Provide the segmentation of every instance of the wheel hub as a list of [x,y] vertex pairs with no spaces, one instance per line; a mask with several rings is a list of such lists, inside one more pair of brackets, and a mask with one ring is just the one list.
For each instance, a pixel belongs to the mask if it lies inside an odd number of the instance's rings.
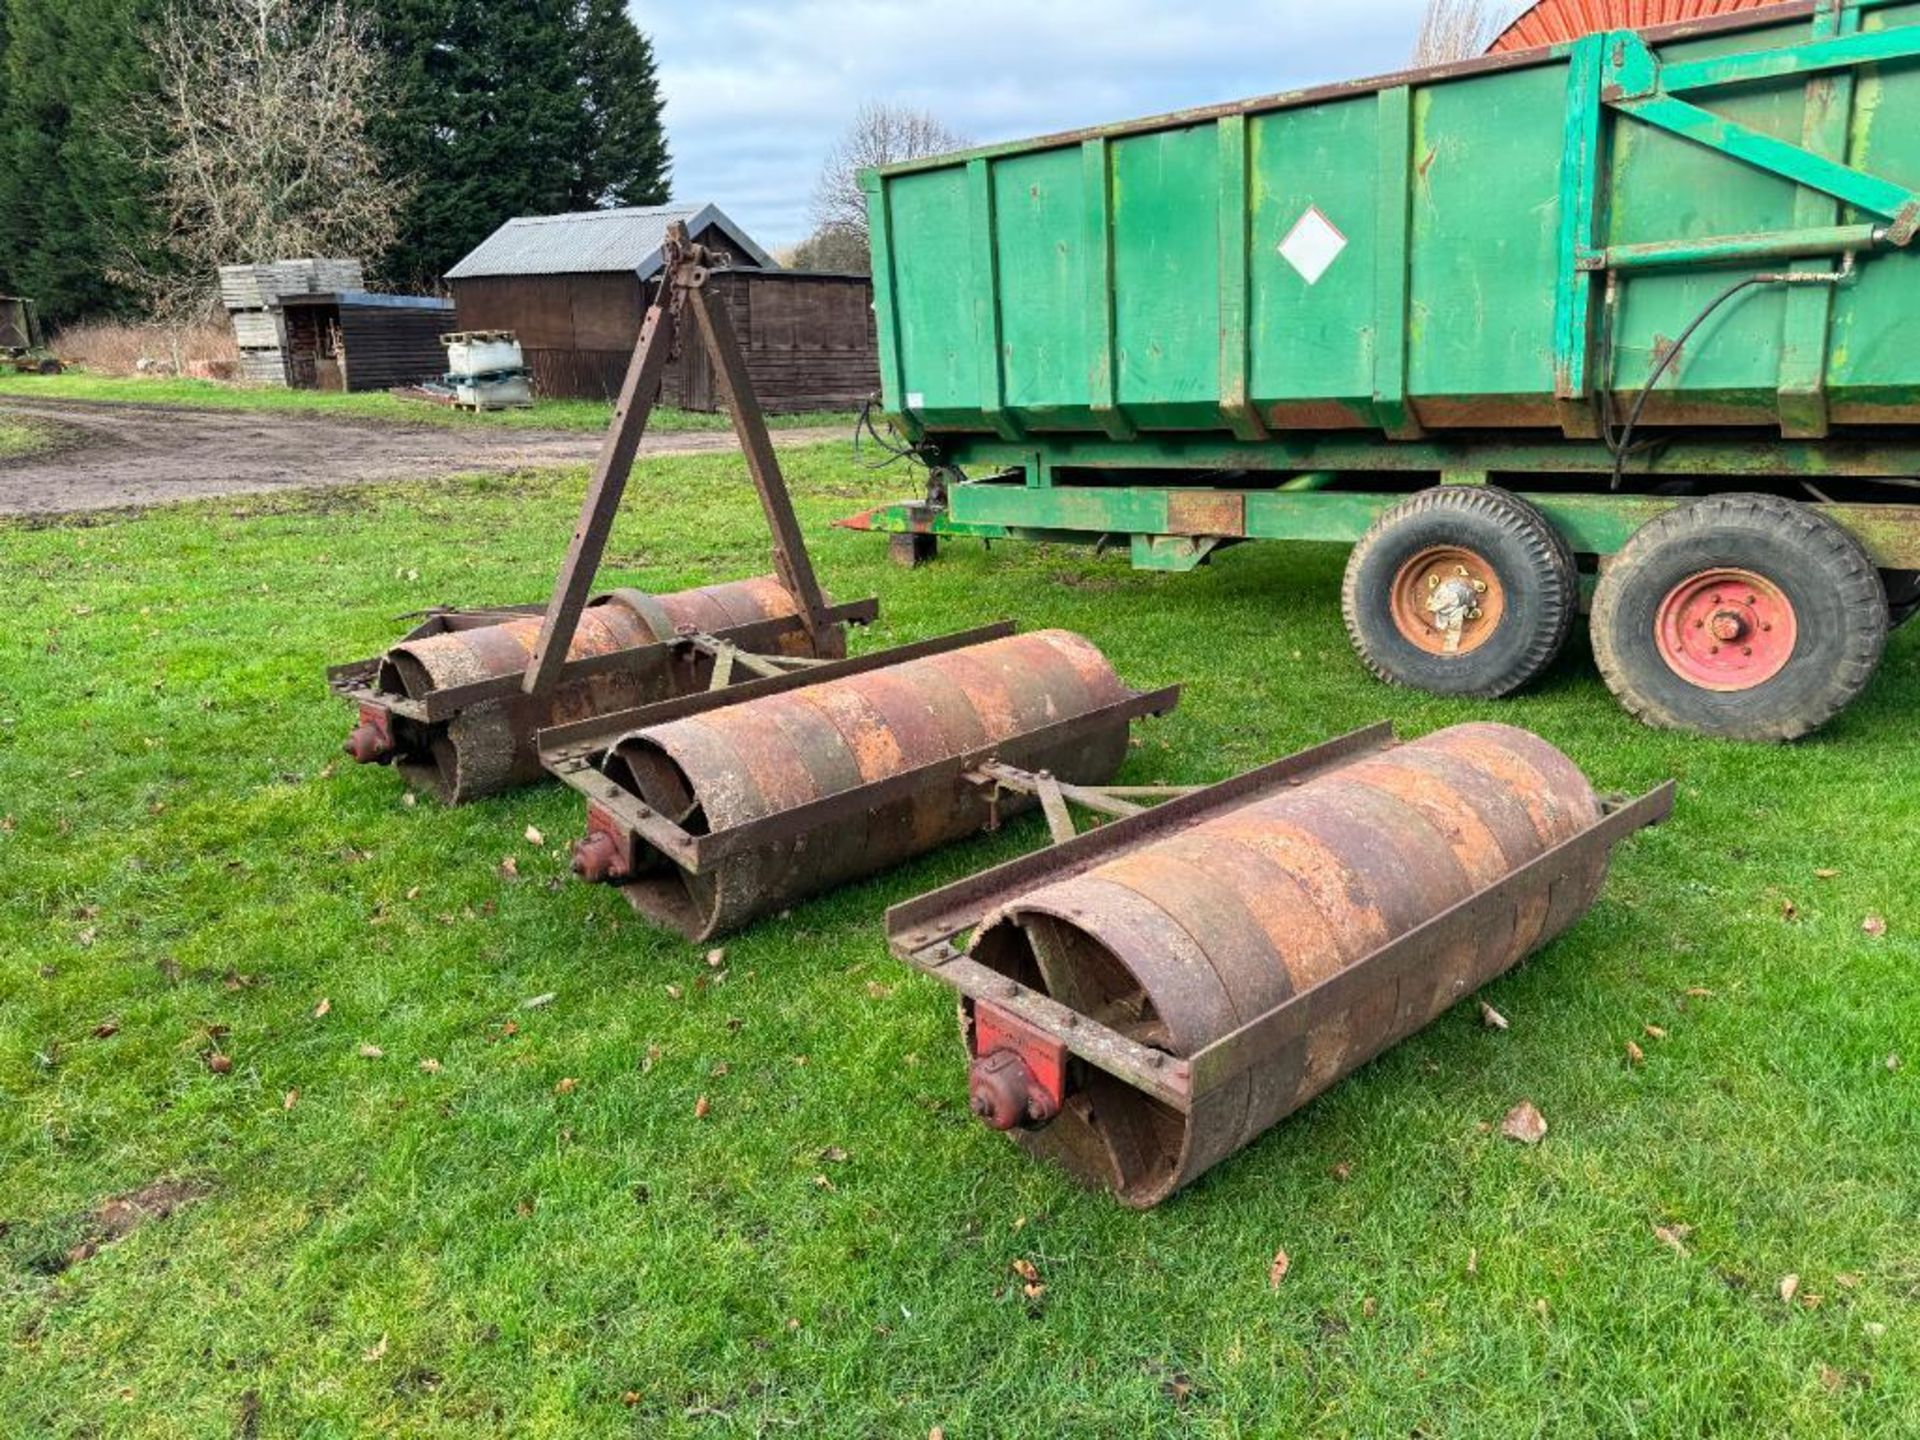
[[1506,606],[1505,592],[1494,570],[1481,555],[1464,547],[1440,546],[1417,553],[1400,568],[1393,583],[1390,608],[1395,627],[1404,639],[1429,654],[1450,656],[1470,654],[1488,641],[1498,627]]
[[1655,640],[1663,661],[1682,679],[1705,690],[1728,693],[1752,689],[1776,677],[1792,657],[1797,637],[1797,618],[1791,601],[1777,585],[1757,572],[1731,567],[1704,571],[1674,586],[1661,604],[1655,622]]

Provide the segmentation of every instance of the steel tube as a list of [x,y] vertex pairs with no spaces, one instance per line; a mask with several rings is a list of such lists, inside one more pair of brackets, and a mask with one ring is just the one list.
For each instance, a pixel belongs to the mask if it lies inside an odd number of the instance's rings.
[[[375,754],[357,732],[347,749],[358,758],[388,760],[413,784],[456,805],[538,781],[544,774],[535,745],[537,731],[705,689],[712,665],[705,656],[672,653],[663,646],[685,629],[724,635],[730,628],[761,621],[799,617],[793,598],[771,577],[763,577],[658,596],[630,590],[617,591],[585,609],[567,655],[570,661],[640,649],[634,663],[563,682],[546,695],[509,697],[469,706],[445,723],[422,724],[390,716],[392,750]],[[529,666],[543,624],[539,616],[527,616],[496,625],[453,630],[396,645],[382,656],[374,683],[377,693],[422,702],[438,691],[519,674]],[[780,653],[803,656],[815,653],[803,626],[796,624],[779,645]]]
[[[1051,1123],[1015,1130],[1022,1146],[1138,1208],[1158,1204],[1372,1058],[1567,930],[1597,899],[1607,869],[1604,845],[1559,879],[1514,872],[1598,824],[1602,808],[1573,762],[1536,736],[1504,726],[1470,724],[1348,763],[1305,783],[1139,847],[1062,882],[1043,885],[985,918],[972,947],[972,960],[1134,1042],[1181,1061],[1327,983],[1457,905],[1510,881],[1488,924],[1380,985],[1355,985],[1314,1024],[1179,1110],[1095,1067],[1073,1061],[1064,1096],[1044,1097]],[[976,1068],[975,1110],[1002,1124],[1020,1112],[999,1036],[1020,1030],[988,1002],[966,1001],[963,1028]]]
[[[1124,715],[1096,715],[1132,696],[1100,652],[1079,635],[1052,631],[1010,637],[644,729],[615,743],[605,765],[605,776],[693,836],[717,836],[846,794],[845,814],[813,808],[791,836],[774,835],[694,873],[654,847],[642,845],[624,890],[639,911],[698,940],[732,929],[803,898],[873,873],[989,826],[996,818],[994,786],[936,772],[909,795],[866,800],[855,792],[991,747],[1071,783],[1098,784],[1115,774],[1127,755],[1128,724]],[[1001,795],[997,813],[1010,813],[1032,802]],[[1077,717],[1088,717],[1086,728],[1065,725]]]

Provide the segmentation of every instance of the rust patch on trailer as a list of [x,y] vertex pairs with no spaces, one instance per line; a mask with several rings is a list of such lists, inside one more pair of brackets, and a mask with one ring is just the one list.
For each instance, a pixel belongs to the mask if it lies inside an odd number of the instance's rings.
[[1246,535],[1245,496],[1239,493],[1174,489],[1169,492],[1167,506],[1167,533],[1181,535],[1239,537]]

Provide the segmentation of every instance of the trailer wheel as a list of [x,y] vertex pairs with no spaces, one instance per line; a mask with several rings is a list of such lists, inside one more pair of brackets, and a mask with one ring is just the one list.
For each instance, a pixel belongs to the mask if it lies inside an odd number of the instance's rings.
[[1888,570],[1881,572],[1888,599],[1891,629],[1899,629],[1920,613],[1920,571],[1900,571]]
[[1505,491],[1485,486],[1444,486],[1419,493],[1384,513],[1355,548],[1346,571],[1341,603],[1348,633],[1363,662],[1382,680],[1439,694],[1498,699],[1528,685],[1550,666],[1563,648],[1578,606],[1578,576],[1566,542],[1534,507]]
[[1859,696],[1879,665],[1889,628],[1889,601],[1880,575],[1855,539],[1830,519],[1791,501],[1765,495],[1724,495],[1671,510],[1637,532],[1601,576],[1590,621],[1595,654],[1603,676],[1623,707],[1650,726],[1746,740],[1792,740],[1820,728]]

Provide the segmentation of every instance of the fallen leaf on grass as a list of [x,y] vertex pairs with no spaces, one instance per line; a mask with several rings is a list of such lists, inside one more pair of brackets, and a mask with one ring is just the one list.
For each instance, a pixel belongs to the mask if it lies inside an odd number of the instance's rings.
[[1377,1300],[1370,1295],[1363,1298],[1361,1309],[1364,1317],[1371,1318],[1377,1313]]
[[1816,878],[1822,880],[1830,880],[1838,877],[1840,873],[1837,869],[1825,868],[1819,869],[1814,872]]
[[1793,900],[1789,899],[1782,902],[1781,914],[1784,921],[1793,922],[1799,918],[1799,909]]
[[231,1072],[233,1063],[230,1057],[220,1052],[214,1052],[206,1059],[207,1067],[213,1074],[224,1075]]
[[409,888],[405,895],[405,900],[412,901],[418,899],[421,893],[421,887],[416,885]]
[[1822,1364],[1820,1371],[1820,1378],[1822,1386],[1830,1393],[1837,1393],[1845,1386],[1847,1377],[1845,1373],[1829,1365]]
[[1802,1278],[1796,1273],[1790,1273],[1781,1280],[1778,1287],[1779,1298],[1785,1303],[1792,1304],[1799,1292]]
[[1505,1031],[1510,1030],[1510,1023],[1506,1017],[1485,1001],[1480,1001],[1479,1008],[1481,1022],[1488,1030]]
[[647,1074],[658,1063],[664,1052],[658,1044],[650,1044],[643,1056],[640,1065],[641,1074]]
[[1477,1247],[1470,1248],[1466,1269],[1466,1273],[1471,1276],[1478,1274],[1478,1254]]
[[824,1174],[818,1174],[813,1178],[813,1182],[816,1187],[829,1192],[837,1191],[836,1187],[829,1177]]
[[730,1065],[726,1062],[718,1062],[711,1068],[710,1078],[722,1078],[730,1073]]
[[300,1098],[300,1091],[295,1088],[287,1091],[283,1097],[283,1109],[289,1111],[295,1107]]
[[1887,1326],[1881,1322],[1868,1322],[1862,1327],[1869,1338],[1878,1339],[1884,1337],[1887,1332]]
[[1657,1025],[1649,1024],[1644,1026],[1644,1033],[1649,1038],[1657,1040],[1665,1040],[1669,1034],[1664,1028]]
[[405,807],[410,808],[416,807],[418,802],[417,797],[411,790],[402,795],[401,802]]
[[1653,1233],[1663,1243],[1683,1257],[1689,1253],[1684,1241],[1693,1231],[1690,1225],[1677,1223],[1670,1226],[1653,1226]]
[[820,1159],[828,1163],[835,1164],[845,1163],[849,1157],[847,1151],[837,1146],[829,1146],[820,1153]]
[[1902,1067],[1901,1057],[1896,1053],[1888,1055],[1885,1064],[1887,1070],[1891,1073],[1897,1073]]
[[111,1038],[119,1032],[120,1027],[118,1023],[113,1021],[106,1021],[96,1026],[91,1033],[95,1039],[106,1039]]
[[882,1000],[888,998],[893,992],[893,987],[877,981],[869,981],[866,986],[866,990],[870,998],[876,1000]]
[[1290,1271],[1290,1258],[1284,1248],[1276,1251],[1270,1266],[1268,1280],[1270,1290],[1277,1290]]
[[554,1088],[556,1094],[565,1095],[572,1094],[577,1088],[578,1082],[576,1078],[568,1077],[560,1080]]
[[516,857],[508,856],[503,858],[498,867],[498,875],[504,880],[512,881],[519,879],[519,872]]
[[1862,924],[1862,931],[1872,937],[1877,938],[1884,937],[1888,931],[1887,922],[1879,916],[1869,916]]
[[1045,1294],[1046,1287],[1035,1264],[1029,1259],[1017,1259],[1011,1263],[1011,1269],[1022,1282],[1023,1294],[1030,1301],[1037,1301]]
[[1645,1059],[1645,1053],[1636,1042],[1629,1040],[1626,1044],[1626,1055],[1630,1065],[1635,1066],[1643,1064]]
[[1845,1272],[1834,1275],[1835,1283],[1842,1288],[1850,1290],[1858,1287],[1861,1282],[1862,1278],[1858,1273]]
[[709,1097],[702,1095],[697,1098],[694,1110],[695,1119],[705,1119],[710,1112],[711,1107]]
[[1697,999],[1711,998],[1715,992],[1707,987],[1695,986],[1689,988],[1685,991],[1686,997]]
[[322,997],[312,1012],[315,1019],[323,1018],[330,1013],[331,1006],[329,998]]
[[358,1054],[361,1058],[370,1060],[384,1058],[385,1051],[376,1045],[368,1044],[362,1044],[358,1049]]
[[1331,1176],[1338,1181],[1344,1182],[1350,1179],[1353,1169],[1352,1162],[1343,1160],[1332,1166],[1330,1172]]
[[422,1072],[430,1074],[440,1074],[443,1068],[441,1062],[435,1058],[428,1057],[420,1059],[418,1067]]
[[389,1338],[384,1333],[376,1344],[363,1352],[363,1361],[367,1363],[376,1363],[386,1355],[389,1347]]
[[642,1398],[640,1392],[629,1390],[622,1395],[622,1404],[630,1408],[638,1405]]
[[528,825],[523,833],[524,839],[531,845],[537,848],[544,846],[545,838],[542,832],[533,825]]
[[723,948],[715,948],[708,951],[705,958],[707,965],[711,968],[719,968],[725,963],[727,951]]
[[682,987],[674,984],[670,984],[665,987],[668,997],[673,1000],[679,1000],[683,997],[683,993]]
[[1523,1101],[1507,1113],[1500,1127],[1502,1135],[1526,1145],[1535,1145],[1541,1142],[1547,1134],[1547,1123],[1539,1110],[1529,1101]]
[[549,992],[531,998],[522,1002],[522,1008],[531,1010],[544,1008],[552,1003],[557,997],[557,992]]

